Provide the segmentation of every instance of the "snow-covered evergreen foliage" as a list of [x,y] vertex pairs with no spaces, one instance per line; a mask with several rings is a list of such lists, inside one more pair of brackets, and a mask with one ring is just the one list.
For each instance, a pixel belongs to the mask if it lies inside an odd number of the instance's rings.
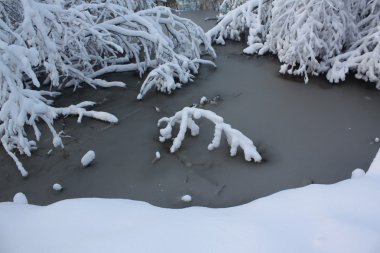
[[[243,53],[261,55],[269,52],[277,55],[282,65],[279,72],[303,76],[305,81],[308,82],[308,75],[317,75],[321,73],[327,73],[327,78],[332,82],[337,82],[344,79],[350,70],[355,73],[356,77],[368,81],[376,82],[379,86],[380,68],[380,35],[380,13],[379,0],[284,0],[250,0],[225,14],[217,25],[207,33],[210,38],[220,44],[224,44],[224,38],[239,40],[241,34],[245,29],[249,29],[248,46]],[[240,1],[225,0],[226,3],[240,3]]]
[[230,11],[236,8],[246,2],[248,1],[246,0],[225,0],[220,4],[219,11],[221,15],[219,16],[222,17]]
[[[180,82],[190,81],[191,72],[196,72],[202,62],[200,58],[203,53],[215,54],[203,30],[189,20],[181,18],[171,13],[170,9],[163,7],[154,7],[154,2],[150,0],[24,0],[17,1],[5,0],[0,2],[0,132],[1,142],[7,153],[12,157],[23,176],[28,174],[16,156],[15,149],[21,154],[30,155],[41,135],[37,122],[41,121],[46,124],[52,133],[54,147],[63,146],[60,135],[53,127],[54,119],[62,115],[79,115],[78,123],[84,115],[113,123],[118,121],[116,117],[104,112],[88,111],[84,108],[95,104],[88,101],[62,108],[54,108],[52,99],[59,94],[56,90],[65,87],[71,87],[75,90],[83,83],[96,87],[126,86],[121,82],[109,82],[99,78],[104,74],[112,72],[131,71],[138,71],[141,75],[150,69],[155,69],[147,76],[148,84],[153,78],[157,87],[171,87],[163,90],[172,91],[172,79],[178,78]],[[30,139],[25,130],[26,124],[33,128],[36,141]],[[186,74],[189,78],[183,78]]]
[[173,127],[177,122],[180,126],[178,134],[174,139],[170,151],[173,153],[177,151],[180,147],[187,131],[187,129],[190,129],[191,135],[195,136],[199,134],[199,127],[193,119],[206,118],[215,124],[214,138],[208,146],[208,150],[212,150],[219,147],[223,133],[226,135],[227,141],[230,146],[230,155],[235,156],[239,147],[244,151],[245,159],[247,161],[251,161],[252,159],[256,162],[260,162],[262,159],[251,139],[250,139],[239,131],[231,127],[231,125],[224,123],[224,119],[211,111],[192,107],[186,107],[169,118],[165,117],[160,119],[158,122],[159,127],[162,123],[166,123],[166,126],[160,130],[160,135],[159,140],[162,142],[172,138],[172,133]]

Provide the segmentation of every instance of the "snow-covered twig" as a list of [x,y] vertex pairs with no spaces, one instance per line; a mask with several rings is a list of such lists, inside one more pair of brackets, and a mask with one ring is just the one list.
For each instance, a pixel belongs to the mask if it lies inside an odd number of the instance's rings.
[[192,118],[199,119],[203,117],[209,120],[215,124],[214,138],[207,148],[210,150],[219,147],[223,133],[226,135],[227,141],[230,146],[230,155],[235,156],[239,147],[244,151],[245,159],[247,161],[251,161],[252,159],[256,162],[260,162],[262,158],[258,152],[251,139],[250,139],[239,131],[231,127],[231,125],[224,123],[224,119],[213,112],[212,111],[196,108],[185,107],[170,118],[165,117],[160,119],[158,122],[159,127],[162,123],[166,123],[166,126],[160,130],[160,135],[159,140],[162,142],[171,139],[173,127],[177,122],[180,126],[179,133],[174,139],[170,151],[173,153],[177,151],[180,147],[187,131],[189,128],[193,137],[199,134],[199,127]]

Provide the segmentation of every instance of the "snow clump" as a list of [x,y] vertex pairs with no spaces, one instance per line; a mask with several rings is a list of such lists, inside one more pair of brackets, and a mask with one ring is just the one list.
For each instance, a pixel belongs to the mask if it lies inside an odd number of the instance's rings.
[[184,202],[191,202],[192,201],[192,197],[189,195],[185,195],[181,197],[181,200]]
[[25,195],[26,194],[24,194],[21,192],[20,192],[16,194],[15,195],[13,199],[14,204],[15,203],[22,204],[28,204],[28,201]]
[[60,184],[56,183],[51,187],[56,191],[61,191],[63,188]]
[[94,161],[95,157],[95,152],[92,150],[89,151],[82,157],[81,162],[83,166],[83,167],[87,167],[88,166]]

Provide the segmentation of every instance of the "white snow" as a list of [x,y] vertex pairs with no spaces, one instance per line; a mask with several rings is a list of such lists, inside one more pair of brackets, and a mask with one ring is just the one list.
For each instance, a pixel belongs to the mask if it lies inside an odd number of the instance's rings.
[[95,157],[95,152],[92,150],[90,150],[82,157],[81,162],[83,167],[87,167],[88,166],[94,161]]
[[373,140],[377,143],[379,143],[380,142],[380,138],[377,137]]
[[380,151],[367,173],[360,178],[350,179],[331,185],[311,185],[301,188],[283,191],[247,204],[230,208],[213,209],[201,207],[192,207],[184,209],[165,209],[137,201],[117,199],[74,199],[61,201],[47,206],[21,205],[10,202],[0,203],[0,252],[13,253],[43,253],[47,252],[64,253],[81,253],[85,252],[98,253],[110,252],[115,253],[133,252],[138,253],[153,252],[157,253],[180,252],[186,253],[207,252],[229,253],[233,252],[246,253],[256,252],[265,253],[360,253],[380,253],[380,200]]
[[54,184],[53,184],[52,188],[56,191],[61,191],[63,188],[60,184],[56,183]]
[[193,119],[206,118],[215,124],[214,138],[208,146],[208,150],[212,150],[219,147],[223,133],[226,135],[227,141],[230,146],[230,155],[235,156],[239,147],[244,151],[245,160],[248,161],[254,160],[255,162],[259,162],[263,159],[258,152],[251,139],[250,139],[238,130],[231,127],[231,125],[224,123],[224,119],[211,111],[192,107],[186,107],[169,118],[165,117],[160,119],[158,122],[159,127],[162,123],[166,123],[166,127],[160,129],[160,135],[159,140],[162,142],[172,138],[172,134],[173,126],[178,123],[181,126],[177,136],[174,138],[173,143],[170,149],[172,153],[176,152],[181,146],[186,134],[188,128],[191,132],[191,136],[197,136],[199,133],[199,127]]
[[155,156],[156,160],[157,160],[161,158],[161,155],[159,151],[156,151]]
[[365,175],[365,171],[362,169],[358,168],[353,171],[352,172],[351,179],[359,178]]
[[24,194],[21,192],[20,192],[16,194],[15,195],[13,199],[13,202],[19,204],[28,204],[28,201],[25,195],[26,194]]
[[185,195],[181,197],[181,200],[185,202],[191,202],[192,201],[192,197],[189,195]]
[[209,100],[207,97],[203,96],[200,100],[200,104],[202,105],[206,104]]

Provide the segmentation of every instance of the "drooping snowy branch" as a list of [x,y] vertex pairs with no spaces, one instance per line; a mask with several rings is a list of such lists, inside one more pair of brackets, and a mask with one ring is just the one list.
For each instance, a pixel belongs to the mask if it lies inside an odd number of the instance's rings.
[[[198,74],[199,63],[209,64],[215,67],[217,66],[211,61],[198,59],[192,60],[188,60],[184,57],[179,55],[178,58],[174,59],[175,63],[168,62],[159,66],[155,69],[151,71],[145,80],[141,87],[140,92],[137,97],[140,101],[148,91],[154,87],[161,92],[170,94],[174,90],[189,82],[192,82],[194,77],[191,73]],[[176,79],[179,81],[177,83]]]
[[[138,71],[140,75],[153,68],[153,73],[158,73],[154,69],[161,69],[170,62],[177,71],[164,73],[165,77],[181,79],[185,72],[190,76],[190,72],[196,73],[200,63],[208,63],[201,60],[201,55],[205,53],[216,56],[202,29],[189,20],[181,18],[171,13],[170,9],[163,7],[154,7],[153,0],[95,0],[91,1],[73,0],[23,0],[19,1],[5,0],[0,2],[0,136],[3,147],[16,163],[22,175],[26,177],[27,173],[13,151],[18,150],[20,154],[30,155],[41,135],[38,126],[38,120],[47,125],[53,136],[53,146],[63,146],[60,136],[53,127],[54,119],[63,115],[78,115],[78,123],[85,116],[113,123],[117,123],[117,117],[104,112],[88,111],[83,107],[92,106],[92,101],[61,108],[54,108],[52,99],[60,93],[54,90],[66,87],[78,88],[83,83],[96,87],[126,86],[123,82],[109,82],[100,78],[106,73],[126,71]],[[26,124],[34,129],[35,140],[30,140],[25,131]],[[44,85],[50,86],[51,91],[45,91]],[[160,85],[169,85],[164,82]],[[183,77],[181,81],[187,81]]]
[[230,146],[230,155],[235,156],[239,147],[244,151],[245,160],[248,161],[254,160],[256,162],[260,162],[262,159],[251,139],[250,139],[239,131],[231,127],[231,125],[224,123],[224,119],[211,111],[192,107],[185,107],[170,118],[164,117],[157,122],[159,127],[162,123],[166,123],[166,126],[160,130],[160,135],[159,140],[162,142],[172,138],[173,126],[178,123],[180,128],[178,134],[174,139],[170,151],[173,153],[179,149],[185,137],[185,135],[188,129],[190,130],[192,136],[195,136],[199,134],[199,126],[195,123],[194,119],[206,118],[215,124],[214,138],[208,147],[209,151],[219,147],[223,133],[226,135],[227,141]]
[[305,83],[309,80],[308,76],[328,72],[327,77],[331,82],[337,82],[344,79],[349,70],[353,71],[357,77],[368,81],[379,82],[379,19],[380,15],[379,0],[366,1],[342,0],[249,0],[242,5],[244,1],[226,0],[222,7],[231,4],[241,5],[223,15],[219,23],[207,33],[210,39],[220,44],[224,44],[224,38],[239,40],[241,34],[245,29],[249,29],[248,46],[243,52],[247,54],[258,54],[271,53],[276,54],[282,64],[279,72],[295,75],[303,75]]

